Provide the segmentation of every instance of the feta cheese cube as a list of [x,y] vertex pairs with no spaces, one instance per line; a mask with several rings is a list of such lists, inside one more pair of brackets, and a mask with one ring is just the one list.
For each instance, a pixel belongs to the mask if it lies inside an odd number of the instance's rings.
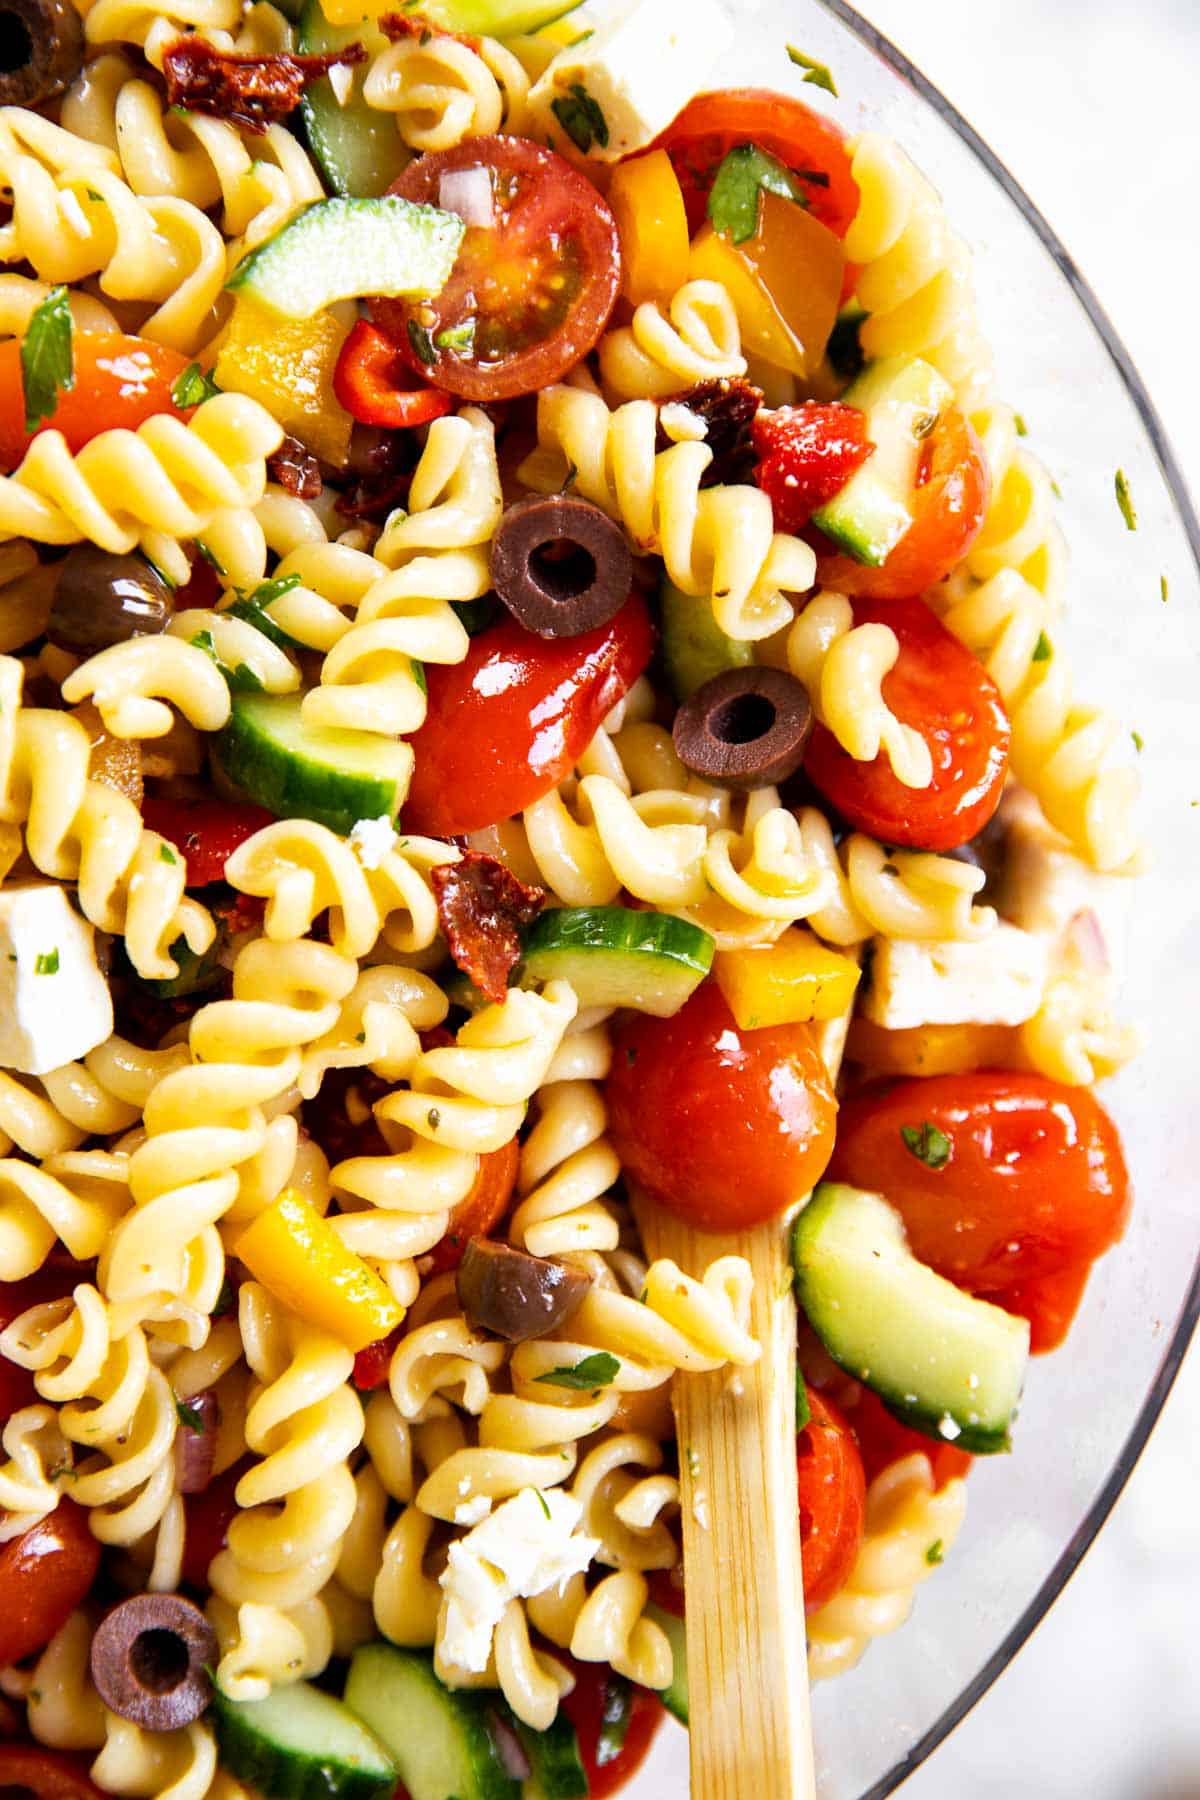
[[29,882],[0,889],[0,1067],[35,1075],[44,1074],[81,1057],[107,1039],[114,1029],[111,993],[95,957],[93,928],[74,910],[64,890],[53,883]]
[[597,160],[616,161],[648,146],[670,124],[694,93],[703,88],[734,36],[731,21],[715,0],[690,0],[685,7],[676,0],[627,0],[583,42],[560,51],[530,91],[531,134],[549,134],[557,147],[582,149]]
[[1092,912],[1099,924],[1108,962],[1119,978],[1126,960],[1131,917],[1132,885],[1127,877],[1094,871],[1075,854],[1067,840],[1046,822],[1034,798],[1020,789],[1011,789],[1003,801],[1001,817],[1006,828],[1004,871],[997,903],[1001,914],[1022,929],[1038,934],[1059,947],[1079,913]]
[[349,842],[363,867],[377,870],[398,841],[391,817],[385,814],[375,818],[358,820],[353,826],[349,835]]
[[982,940],[918,942],[876,938],[869,986],[863,1005],[865,1017],[893,1031],[929,1024],[1022,1024],[1038,1011],[1049,974],[1049,947],[1043,939],[1002,922]]

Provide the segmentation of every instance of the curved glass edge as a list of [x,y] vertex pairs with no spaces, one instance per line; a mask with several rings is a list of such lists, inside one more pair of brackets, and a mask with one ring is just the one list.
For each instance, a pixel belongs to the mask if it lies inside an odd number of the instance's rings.
[[[870,49],[954,130],[995,182],[999,184],[1039,238],[1088,317],[1141,420],[1173,502],[1196,568],[1200,575],[1200,519],[1164,425],[1136,367],[1110,319],[1064,244],[1014,176],[941,91],[880,31],[843,0],[817,0],[821,7]],[[863,1793],[862,1800],[885,1800],[913,1773],[962,1721],[1019,1652],[1063,1590],[1106,1521],[1138,1461],[1174,1383],[1200,1319],[1200,1268],[1198,1264],[1152,1385],[1117,1460],[1088,1513],[1024,1613],[950,1707],[889,1773]]]

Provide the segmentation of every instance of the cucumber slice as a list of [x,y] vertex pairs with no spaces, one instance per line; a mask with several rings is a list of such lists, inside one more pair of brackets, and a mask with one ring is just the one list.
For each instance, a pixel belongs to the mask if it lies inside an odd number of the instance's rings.
[[686,1727],[689,1722],[688,1673],[685,1624],[684,1620],[651,1602],[645,1609],[645,1614],[664,1631],[671,1645],[673,1664],[672,1683],[658,1695],[666,1708]]
[[[310,149],[330,190],[337,196],[377,197],[385,193],[411,160],[411,153],[399,135],[394,117],[366,105],[358,78],[345,106],[339,105],[328,75],[306,87],[301,99],[301,112]],[[388,41],[372,18],[350,26],[332,26],[326,19],[319,0],[305,0],[297,31],[299,51],[309,54],[333,53],[360,41],[372,58],[387,47]]]
[[561,977],[571,984],[582,1008],[598,1005],[629,1007],[661,1017],[675,1015],[710,970],[715,946],[711,935],[692,924],[668,915],[613,907],[555,909],[542,914],[524,939],[523,976],[540,981]]
[[504,37],[537,31],[574,11],[582,0],[431,0],[419,8],[422,18],[448,31],[495,37]]
[[812,522],[858,562],[879,567],[912,525],[911,502],[922,444],[953,397],[952,387],[928,364],[919,359],[893,358],[868,364],[840,399],[866,413],[868,433],[875,452],[833,499],[814,513]]
[[915,1259],[908,1247],[900,1216],[880,1195],[836,1183],[822,1183],[798,1219],[792,1241],[799,1302],[830,1355],[848,1373],[872,1388],[907,1425],[977,1454],[1009,1449],[1011,1424],[1021,1392],[1028,1357],[1029,1323],[961,1290]]
[[376,1642],[354,1651],[345,1691],[345,1704],[379,1735],[396,1760],[399,1777],[414,1800],[519,1800],[520,1784],[506,1774],[484,1720],[496,1697],[470,1690],[451,1692],[437,1679],[428,1656]]
[[687,596],[665,579],[659,593],[664,665],[670,684],[678,701],[685,701],[710,679],[728,669],[750,665],[754,659],[754,645],[727,637],[716,624],[710,605],[706,599]]
[[302,721],[300,696],[279,697],[234,692],[230,721],[212,744],[213,755],[220,773],[250,798],[282,818],[311,819],[347,836],[358,820],[396,815],[407,789],[414,754],[406,743],[355,731],[308,727]]
[[278,1688],[261,1701],[236,1702],[215,1691],[212,1707],[221,1765],[269,1800],[390,1800],[397,1781],[397,1767],[385,1746],[342,1702],[305,1682]]
[[424,299],[440,293],[454,264],[466,228],[460,217],[431,206],[414,204],[396,195],[360,198],[337,197],[315,202],[291,218],[277,233],[239,262],[226,286],[246,292],[271,311],[290,319],[308,319],[337,301],[369,294]]
[[531,1767],[531,1774],[522,1785],[522,1800],[587,1800],[589,1784],[580,1754],[576,1730],[564,1712],[560,1710],[550,1727],[540,1733],[518,1722],[517,1732]]

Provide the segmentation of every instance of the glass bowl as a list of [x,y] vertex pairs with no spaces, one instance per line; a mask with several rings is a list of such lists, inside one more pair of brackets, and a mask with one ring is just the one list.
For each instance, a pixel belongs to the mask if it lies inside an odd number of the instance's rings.
[[[1135,1213],[1123,1244],[1096,1267],[1073,1332],[1061,1352],[1033,1363],[1011,1457],[978,1460],[970,1478],[967,1523],[945,1566],[921,1590],[909,1624],[872,1647],[856,1670],[814,1690],[814,1720],[820,1800],[882,1800],[930,1754],[1007,1666],[1058,1595],[1104,1522],[1158,1417],[1200,1313],[1200,1211],[1193,1198],[1200,1140],[1191,1051],[1200,985],[1200,737],[1195,727],[1195,673],[1200,642],[1200,526],[1156,412],[1126,352],[1066,249],[998,159],[930,83],[843,0],[723,0],[738,29],[718,79],[792,91],[849,129],[882,128],[900,141],[944,196],[951,221],[973,246],[982,323],[996,353],[999,392],[1022,411],[1037,451],[1058,480],[1072,563],[1065,630],[1081,695],[1112,707],[1143,736],[1144,826],[1152,866],[1135,887],[1122,1007],[1148,1031],[1145,1054],[1103,1094],[1122,1130],[1135,1185]],[[632,1800],[662,1800],[688,1791],[686,1737],[669,1723],[630,1793]],[[831,68],[842,97],[837,101],[802,79],[785,54],[789,42]],[[1116,469],[1125,469],[1140,527],[1129,533],[1113,496]]]

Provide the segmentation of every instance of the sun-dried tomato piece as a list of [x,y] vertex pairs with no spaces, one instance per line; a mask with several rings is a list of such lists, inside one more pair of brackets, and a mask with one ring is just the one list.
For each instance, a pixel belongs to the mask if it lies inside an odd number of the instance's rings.
[[388,13],[379,19],[379,28],[390,41],[397,42],[412,38],[427,42],[431,37],[450,38],[476,52],[481,48],[482,39],[478,36],[448,31],[436,26],[427,18],[417,13]]
[[735,484],[748,480],[754,457],[749,428],[763,404],[763,392],[744,378],[723,377],[707,380],[671,398],[671,403],[681,405],[702,419],[707,427],[705,443],[713,451],[713,460],[704,476],[704,485]]
[[162,66],[170,105],[234,122],[252,133],[264,133],[271,124],[281,122],[294,110],[306,85],[325,75],[336,65],[360,63],[368,59],[365,47],[357,41],[332,54],[298,55],[282,52],[259,56],[223,53],[199,36],[179,37],[166,48]]
[[277,451],[267,459],[268,476],[290,495],[307,500],[318,498],[324,489],[318,460],[297,438],[287,435]]
[[505,999],[509,974],[520,958],[520,928],[534,922],[546,899],[543,889],[524,885],[498,860],[480,852],[467,851],[458,863],[439,865],[430,874],[442,926],[453,960],[489,1000],[498,1004]]

